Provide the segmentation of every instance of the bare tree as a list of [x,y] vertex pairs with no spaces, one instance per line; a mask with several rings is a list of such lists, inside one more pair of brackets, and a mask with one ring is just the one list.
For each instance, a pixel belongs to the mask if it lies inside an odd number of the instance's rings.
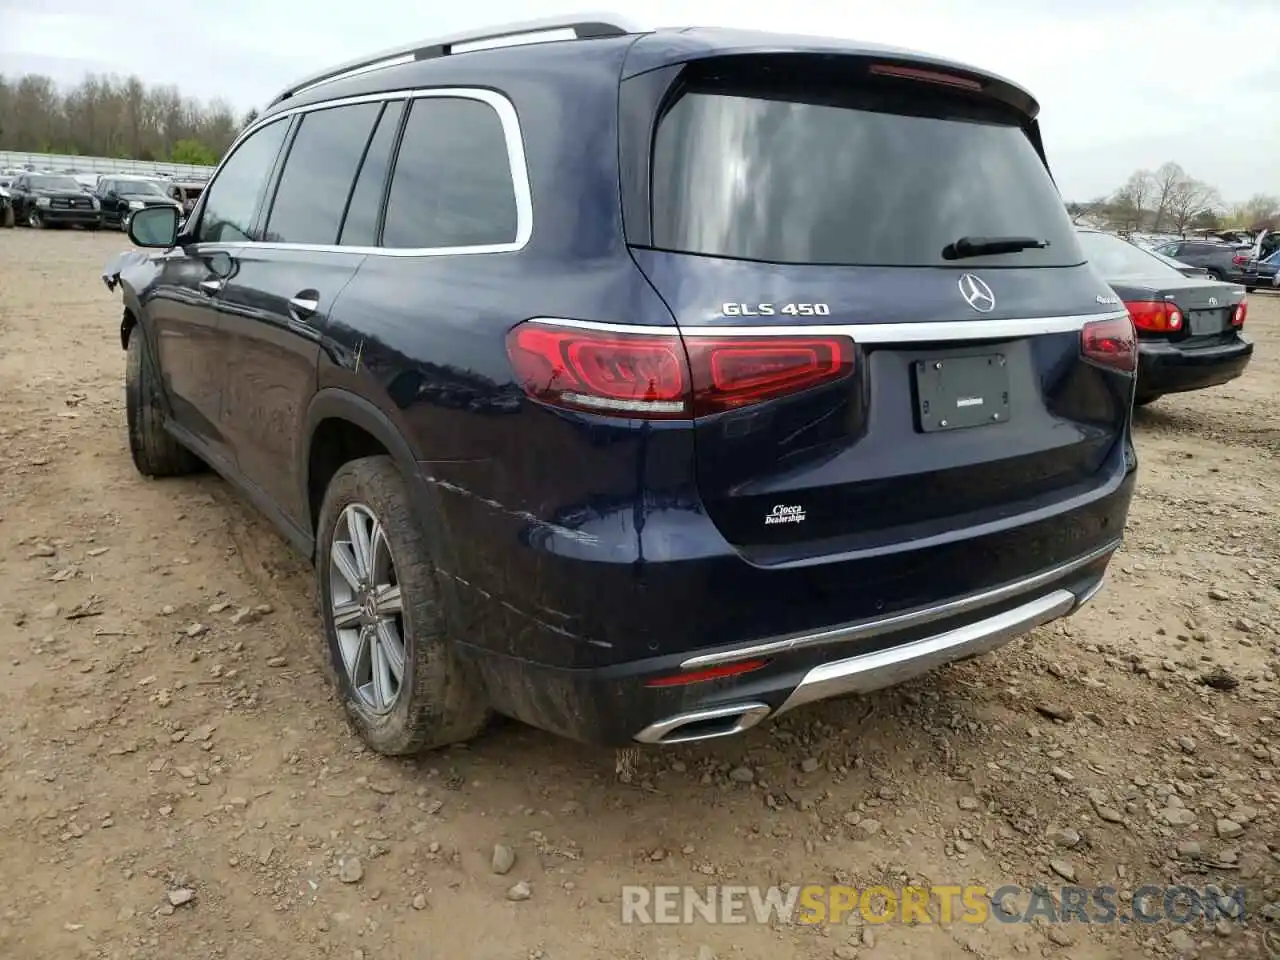
[[1142,227],[1149,204],[1156,189],[1155,177],[1149,170],[1138,170],[1133,173],[1126,182],[1112,197],[1111,204],[1115,216],[1125,221],[1130,226],[1137,229]]
[[1153,229],[1159,233],[1169,213],[1170,202],[1179,184],[1188,177],[1185,171],[1178,163],[1170,161],[1162,165],[1155,173],[1153,179],[1153,198],[1154,210]]
[[1175,232],[1182,233],[1194,219],[1207,219],[1221,203],[1217,191],[1210,185],[1185,175],[1173,184],[1167,200],[1167,211]]
[[1256,194],[1243,205],[1242,214],[1243,225],[1248,228],[1259,227],[1267,229],[1273,229],[1280,225],[1280,198],[1273,195]]

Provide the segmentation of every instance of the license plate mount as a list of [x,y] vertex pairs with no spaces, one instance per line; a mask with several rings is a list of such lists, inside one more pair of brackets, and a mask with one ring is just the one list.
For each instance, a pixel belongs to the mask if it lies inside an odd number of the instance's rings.
[[1195,336],[1210,335],[1222,333],[1226,328],[1227,324],[1225,311],[1218,309],[1188,310],[1188,320],[1190,335]]
[[943,357],[917,361],[914,365],[918,417],[922,432],[939,432],[1008,422],[1011,412],[1008,364],[1005,355],[996,353],[973,356]]

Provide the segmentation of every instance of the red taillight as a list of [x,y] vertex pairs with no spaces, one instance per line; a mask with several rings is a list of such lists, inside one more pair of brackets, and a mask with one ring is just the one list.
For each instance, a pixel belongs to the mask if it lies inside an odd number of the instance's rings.
[[515,327],[507,337],[508,352],[520,385],[532,397],[553,404],[604,413],[620,413],[652,418],[680,418],[689,416],[688,401],[690,390],[687,361],[678,334],[664,333],[633,335],[529,323]]
[[853,367],[853,342],[844,336],[797,336],[758,338],[708,338],[692,336],[685,339],[693,376],[695,415],[700,416],[737,408],[807,389],[845,376]]
[[1242,301],[1233,309],[1230,322],[1232,327],[1239,329],[1244,326],[1248,314],[1247,301]]
[[976,91],[981,91],[983,87],[982,83],[974,79],[931,70],[892,64],[873,64],[868,71],[873,75],[916,80]]
[[1125,305],[1136,329],[1154,332],[1176,332],[1182,329],[1183,317],[1179,309],[1172,304],[1162,301],[1127,301]]
[[661,687],[682,686],[740,675],[757,670],[768,664],[768,659],[741,660],[741,662],[651,679],[645,682],[646,687]]
[[1250,258],[1244,255],[1235,255],[1232,260],[1233,265],[1243,265],[1249,262]]
[[1081,352],[1086,359],[1099,365],[1125,372],[1133,372],[1137,365],[1137,343],[1133,322],[1127,317],[1089,322],[1081,330]]
[[675,419],[709,415],[797,392],[844,377],[853,368],[854,346],[850,338],[839,336],[787,336],[756,338],[690,336],[684,340],[671,329],[645,333],[621,333],[581,327],[532,322],[515,327],[507,337],[507,348],[518,382],[530,396],[551,404],[574,409],[658,419]]

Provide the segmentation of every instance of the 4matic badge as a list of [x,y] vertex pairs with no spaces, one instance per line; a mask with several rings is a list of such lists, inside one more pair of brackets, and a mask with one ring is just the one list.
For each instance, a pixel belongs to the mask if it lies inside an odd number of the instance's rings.
[[807,518],[803,507],[799,505],[792,505],[778,504],[773,507],[771,512],[765,517],[765,525],[771,525],[785,523],[797,523],[802,522]]

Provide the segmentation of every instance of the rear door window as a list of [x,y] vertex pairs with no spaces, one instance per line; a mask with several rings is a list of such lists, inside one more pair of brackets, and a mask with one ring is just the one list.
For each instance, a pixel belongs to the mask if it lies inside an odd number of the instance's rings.
[[[1063,203],[1041,159],[1016,118],[999,107],[940,94],[919,83],[851,79],[819,70],[708,67],[691,81],[661,118],[655,136],[651,188],[654,245],[665,250],[779,263],[905,266],[1038,266],[1079,264],[1083,259]],[[962,237],[1026,236],[1049,242],[1046,248],[948,261],[941,250]]]
[[462,248],[513,243],[517,238],[518,210],[510,158],[502,122],[494,107],[480,100],[455,97],[431,97],[414,100],[406,121],[392,179],[383,232],[383,246],[395,248]]
[[378,217],[396,135],[404,109],[404,101],[395,101],[387,104],[365,154],[348,207],[339,242],[343,245],[376,246]]
[[381,108],[381,103],[372,102],[317,110],[304,114],[288,154],[263,237],[269,242],[318,245],[336,245],[342,220],[361,159]]

